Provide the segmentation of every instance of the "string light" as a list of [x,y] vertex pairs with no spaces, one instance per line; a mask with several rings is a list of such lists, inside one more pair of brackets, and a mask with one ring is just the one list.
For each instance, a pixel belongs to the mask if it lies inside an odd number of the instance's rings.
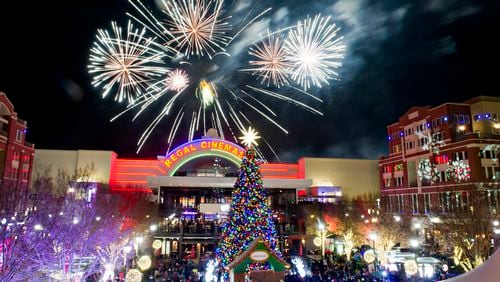
[[[217,256],[220,258],[223,266],[227,265],[238,256],[241,252],[245,251],[254,240],[259,237],[263,238],[265,244],[278,255],[280,255],[278,247],[277,235],[273,220],[271,209],[267,203],[267,194],[264,189],[261,175],[254,150],[250,148],[246,152],[239,170],[239,175],[234,186],[233,194],[227,221],[223,222],[221,240],[216,251]],[[249,265],[250,269],[264,269],[268,266],[264,264]]]

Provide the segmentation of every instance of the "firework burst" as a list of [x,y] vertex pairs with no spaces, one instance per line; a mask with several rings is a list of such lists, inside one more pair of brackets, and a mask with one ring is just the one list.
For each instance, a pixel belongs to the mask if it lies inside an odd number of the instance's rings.
[[189,85],[189,77],[187,73],[184,70],[180,69],[174,69],[168,73],[166,78],[165,81],[165,86],[167,90],[171,90],[177,92],[185,88]]
[[[138,0],[128,0],[136,12],[127,14],[131,19],[141,25],[142,29],[136,29],[129,23],[125,36],[117,25],[113,23],[113,34],[100,30],[91,52],[89,69],[95,86],[102,86],[104,98],[110,93],[116,92],[115,101],[129,101],[127,108],[114,117],[112,121],[128,112],[134,112],[133,121],[146,113],[155,115],[137,142],[139,152],[152,133],[165,117],[171,120],[170,131],[166,140],[170,149],[180,129],[188,128],[188,139],[192,140],[199,133],[206,135],[208,128],[214,128],[220,137],[226,139],[225,135],[238,142],[234,132],[246,132],[247,128],[254,127],[252,120],[256,118],[267,121],[284,133],[289,133],[278,121],[279,115],[272,109],[275,105],[264,97],[289,103],[319,115],[323,115],[315,106],[309,105],[302,95],[321,103],[323,101],[306,91],[313,87],[320,87],[337,75],[333,69],[339,68],[344,49],[336,27],[326,18],[319,16],[308,18],[294,26],[283,28],[273,32],[269,31],[256,42],[243,44],[252,60],[246,61],[237,58],[238,50],[228,48],[231,44],[245,42],[239,41],[241,33],[271,10],[256,11],[251,8],[241,22],[229,22],[232,18],[224,15],[227,5],[221,0],[161,0],[163,18],[158,17]],[[244,84],[241,89],[237,85],[235,70],[242,70],[257,77],[261,85]],[[272,89],[263,88],[263,86],[288,89],[287,93],[279,93]],[[274,154],[273,149],[263,137],[263,141]],[[217,54],[227,55],[214,60]],[[146,32],[155,37],[145,37]]]
[[304,22],[299,21],[296,28],[290,31],[284,45],[289,60],[292,65],[290,70],[292,79],[306,91],[313,86],[320,87],[325,84],[328,84],[329,80],[339,75],[334,70],[341,66],[341,60],[344,56],[345,47],[342,43],[342,38],[337,35],[339,29],[334,23],[330,23],[330,17],[324,17],[318,15],[313,18],[308,17]]
[[122,29],[114,22],[112,22],[113,37],[106,30],[98,30],[97,40],[91,50],[89,72],[95,75],[92,82],[95,87],[102,87],[103,91],[102,96],[106,97],[114,88],[118,88],[114,99],[119,102],[126,100],[130,103],[134,103],[137,97],[144,93],[150,82],[167,72],[168,69],[164,66],[162,59],[165,55],[164,53],[152,48],[153,43],[152,38],[148,38],[144,37],[145,29],[134,29],[133,25],[129,22],[127,28],[125,37],[122,36]]
[[268,31],[268,35],[259,43],[255,43],[253,47],[250,48],[249,53],[250,55],[255,57],[255,60],[248,61],[254,68],[247,69],[260,78],[262,84],[267,84],[268,87],[271,83],[278,87],[288,84],[288,73],[291,65],[284,49],[283,44],[284,40],[282,34],[270,34]]
[[225,19],[220,18],[223,1],[186,0],[180,1],[171,0],[162,2],[165,8],[165,13],[171,18],[167,21],[170,28],[170,33],[175,37],[166,44],[175,44],[177,49],[185,54],[188,58],[192,55],[202,56],[205,54],[210,55],[220,51],[225,51],[224,48],[230,39],[225,33],[231,29]]

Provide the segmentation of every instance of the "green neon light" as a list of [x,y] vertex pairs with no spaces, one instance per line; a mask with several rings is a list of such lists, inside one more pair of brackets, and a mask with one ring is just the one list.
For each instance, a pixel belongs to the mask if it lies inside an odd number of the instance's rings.
[[230,161],[237,165],[239,165],[241,161],[241,159],[233,154],[232,154],[228,152],[216,149],[211,149],[207,151],[199,151],[191,154],[181,160],[177,161],[169,170],[167,174],[169,176],[173,176],[177,171],[180,168],[185,164],[190,161],[194,159],[209,156],[217,156]]

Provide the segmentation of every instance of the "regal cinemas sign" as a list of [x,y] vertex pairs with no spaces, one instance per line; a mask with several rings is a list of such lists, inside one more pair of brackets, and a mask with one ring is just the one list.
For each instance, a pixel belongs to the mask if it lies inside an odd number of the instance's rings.
[[230,142],[224,140],[214,139],[201,139],[186,143],[176,148],[167,155],[164,162],[167,168],[171,169],[170,168],[183,159],[191,156],[198,153],[209,152],[213,155],[223,155],[228,153],[235,156],[236,158],[241,159],[244,155],[244,149]]

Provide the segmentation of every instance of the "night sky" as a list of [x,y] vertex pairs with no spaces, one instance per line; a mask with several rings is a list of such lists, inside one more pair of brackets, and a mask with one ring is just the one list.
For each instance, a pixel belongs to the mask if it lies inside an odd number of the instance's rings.
[[[274,105],[281,111],[279,121],[291,131],[286,137],[266,123],[259,130],[272,143],[282,161],[294,162],[301,156],[360,158],[376,158],[387,153],[386,138],[386,126],[394,122],[412,106],[437,105],[446,102],[460,102],[479,95],[499,96],[500,36],[500,1],[464,1],[444,0],[398,1],[343,0],[335,1],[255,1],[250,6],[258,9],[268,7],[274,8],[259,24],[264,28],[290,25],[310,14],[330,15],[341,28],[348,49],[340,73],[340,81],[331,81],[330,85],[311,92],[325,100],[319,107],[325,114],[321,117],[289,105]],[[91,78],[87,72],[89,49],[93,42],[98,28],[109,28],[112,20],[125,24],[127,20],[125,13],[133,10],[126,0],[82,0],[78,1],[0,1],[0,91],[5,92],[14,105],[19,117],[29,122],[28,141],[35,143],[36,148],[113,150],[121,156],[154,157],[165,152],[169,123],[162,124],[137,156],[136,142],[147,122],[130,123],[131,116],[109,123],[110,119],[125,106],[116,104],[110,97],[103,100],[99,91],[91,86]],[[151,9],[161,14],[151,1]]]

